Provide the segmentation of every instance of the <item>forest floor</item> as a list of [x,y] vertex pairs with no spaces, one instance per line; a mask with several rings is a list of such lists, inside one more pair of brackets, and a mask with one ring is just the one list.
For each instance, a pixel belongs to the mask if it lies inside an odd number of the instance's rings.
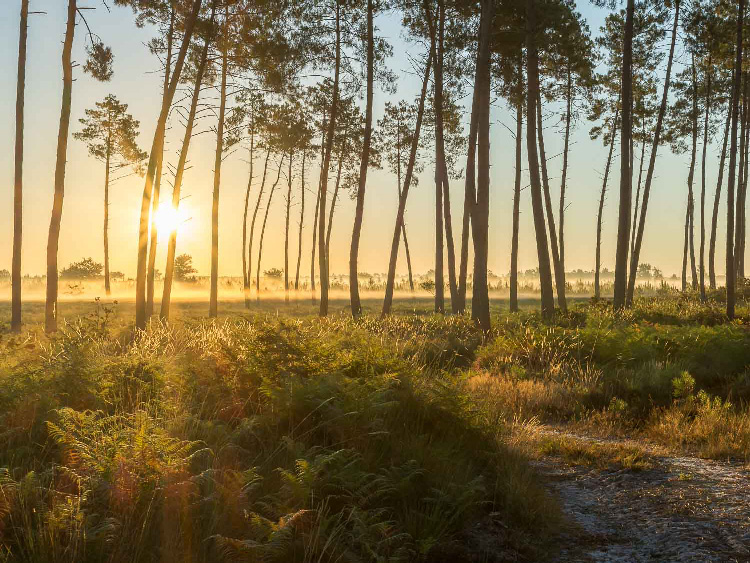
[[574,443],[579,448],[593,445],[638,448],[644,452],[647,461],[642,468],[612,467],[603,468],[566,461],[561,455],[545,455],[531,463],[543,478],[549,491],[557,498],[566,517],[573,525],[561,534],[559,561],[624,562],[669,561],[733,562],[750,561],[750,472],[744,464],[670,455],[661,448],[626,439],[604,439],[570,432],[561,427],[546,426],[536,429],[541,436]]

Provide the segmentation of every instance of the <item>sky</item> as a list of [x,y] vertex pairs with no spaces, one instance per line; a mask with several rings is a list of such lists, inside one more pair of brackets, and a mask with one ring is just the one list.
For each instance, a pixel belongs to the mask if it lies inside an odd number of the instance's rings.
[[[62,87],[61,55],[67,3],[60,0],[31,0],[31,9],[47,13],[29,16],[25,132],[23,274],[37,275],[45,272],[46,246],[54,185],[54,166]],[[135,27],[132,10],[111,6],[109,12],[99,0],[88,0],[86,17],[92,30],[111,46],[115,55],[113,80],[102,84],[82,72],[86,41],[84,24],[77,25],[73,59],[81,65],[74,69],[71,132],[80,131],[84,110],[111,93],[129,105],[129,112],[141,122],[140,148],[149,149],[161,100],[160,64],[145,46],[155,30]],[[87,256],[103,261],[103,165],[89,156],[85,144],[70,137],[59,253],[60,268]],[[572,135],[565,220],[566,270],[593,270],[597,206],[607,149],[587,137],[591,123],[581,121]],[[681,270],[688,155],[674,155],[663,146],[658,157],[641,261],[651,263],[670,275]],[[12,213],[14,128],[20,0],[0,1],[0,73],[8,78],[0,83],[0,183],[0,257],[0,269],[10,269],[13,225]],[[494,103],[491,116],[491,190],[489,268],[498,275],[509,271],[514,169],[514,120],[501,98]],[[200,275],[209,273],[211,205],[215,136],[207,119],[198,126],[205,132],[193,140],[183,191],[183,213],[187,219],[178,232],[177,252],[191,254]],[[386,272],[397,205],[396,179],[385,170],[369,171],[360,256],[360,272]],[[219,220],[219,275],[241,275],[241,232],[244,200],[249,170],[247,151],[241,148],[227,157],[222,168]],[[135,275],[138,217],[144,180],[132,175],[116,182],[110,190],[110,269]],[[428,163],[407,204],[407,229],[415,272],[427,272],[434,263],[434,188],[432,165]],[[410,71],[407,54],[419,55],[417,48],[404,41],[397,15],[384,15],[375,22],[394,47],[389,66],[400,76],[396,96],[375,90],[375,119],[380,118],[386,100],[412,99],[420,85]],[[355,202],[345,193],[337,206],[332,232],[331,273],[346,273]],[[285,190],[279,189],[274,197],[267,228],[262,269],[283,268]],[[602,265],[613,269],[616,239],[618,166],[614,165],[604,210]],[[519,266],[523,271],[537,266],[529,189],[522,191]],[[302,271],[308,275],[317,169],[308,171]],[[463,181],[451,181],[452,216],[456,248],[460,243]],[[710,145],[707,178],[707,208],[712,205],[717,172],[718,139]],[[608,12],[579,0],[578,6],[595,35]],[[544,132],[548,156],[562,151],[562,135],[551,117]],[[292,203],[291,255],[296,259],[300,188],[296,178]],[[171,120],[166,159],[175,164],[182,131],[178,119]],[[559,192],[561,158],[548,161],[553,200]],[[723,270],[724,223],[720,221],[716,271]],[[160,236],[156,268],[164,269],[166,238]],[[162,190],[162,203],[171,200],[171,187]],[[404,274],[407,268],[402,253],[397,271]]]

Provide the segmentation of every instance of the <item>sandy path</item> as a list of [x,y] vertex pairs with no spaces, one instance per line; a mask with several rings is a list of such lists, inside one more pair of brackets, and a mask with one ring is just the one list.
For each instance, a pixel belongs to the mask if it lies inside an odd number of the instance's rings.
[[[750,562],[750,471],[741,465],[693,458],[654,455],[653,468],[645,471],[603,470],[580,466],[570,466],[559,458],[547,457],[535,462],[535,467],[545,479],[551,492],[556,495],[566,516],[578,526],[560,536],[561,552],[558,561],[605,562]],[[545,433],[561,435],[570,439],[597,442],[602,440],[546,428]]]

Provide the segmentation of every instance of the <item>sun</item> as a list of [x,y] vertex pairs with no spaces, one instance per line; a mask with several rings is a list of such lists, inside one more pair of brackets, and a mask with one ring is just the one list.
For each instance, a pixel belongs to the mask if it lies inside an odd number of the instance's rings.
[[167,236],[174,231],[181,233],[184,231],[187,220],[183,209],[175,210],[171,204],[163,203],[159,207],[156,213],[155,220],[159,235]]

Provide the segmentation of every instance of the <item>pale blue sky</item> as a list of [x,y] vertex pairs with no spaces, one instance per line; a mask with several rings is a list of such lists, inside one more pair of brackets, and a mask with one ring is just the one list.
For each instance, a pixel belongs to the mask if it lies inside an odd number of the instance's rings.
[[[25,138],[26,142],[23,273],[43,273],[53,188],[54,160],[62,83],[60,60],[66,13],[63,0],[31,0],[32,10],[44,10],[48,14],[31,16],[28,44]],[[88,0],[87,4],[98,9],[85,12],[93,30],[112,46],[115,56],[115,78],[108,84],[98,84],[79,67],[75,69],[71,131],[77,130],[85,109],[111,92],[130,105],[130,110],[141,123],[140,147],[149,148],[161,95],[159,66],[145,46],[153,30],[136,28],[131,10],[113,7],[109,14],[98,0]],[[70,138],[60,249],[60,265],[88,256],[102,260],[102,202],[103,166],[89,158],[84,144]],[[566,230],[567,268],[593,269],[596,209],[606,153],[599,143],[588,140],[589,123],[581,123],[574,133],[570,161]],[[659,266],[667,273],[680,272],[688,156],[675,156],[662,147],[657,166],[642,260]],[[13,146],[19,0],[0,1],[0,73],[7,78],[0,87],[0,177],[5,188],[0,193],[0,269],[10,267],[12,228]],[[501,99],[492,111],[492,179],[489,266],[495,273],[507,272],[509,267],[514,150],[513,140],[503,124],[514,125]],[[196,138],[190,152],[192,167],[185,178],[185,205],[192,219],[178,241],[178,251],[191,253],[200,272],[207,274],[210,254],[210,221],[214,136],[209,133]],[[360,269],[371,272],[385,272],[396,206],[396,181],[385,171],[369,172]],[[248,170],[247,153],[240,151],[228,158],[223,168],[220,215],[220,274],[239,276],[242,210]],[[133,176],[115,184],[111,193],[111,268],[133,276],[136,253],[137,219],[143,180]],[[427,166],[418,187],[411,193],[407,209],[407,223],[415,271],[431,269],[434,258],[434,189],[431,166]],[[348,262],[348,242],[352,227],[353,203],[344,196],[334,218],[331,272],[345,273]],[[397,97],[409,97],[416,91],[416,82],[403,71],[408,68],[397,17],[380,17],[378,24],[395,45],[391,67],[401,75]],[[283,192],[278,190],[269,219],[264,267],[283,267]],[[523,269],[537,266],[528,192],[523,191],[519,266]],[[603,266],[613,266],[616,223],[616,180],[611,184],[605,212]],[[309,273],[310,225],[315,194],[308,193],[302,271]],[[462,182],[452,182],[454,229],[458,244],[462,199]],[[580,8],[596,33],[607,12],[580,2]],[[708,207],[712,204],[717,165],[716,146],[712,144],[708,182]],[[547,152],[550,156],[561,152],[562,136],[552,127],[546,133]],[[85,27],[78,25],[73,59],[84,61]],[[561,158],[549,161],[554,196],[558,193]],[[174,161],[180,126],[174,119],[168,159]],[[376,119],[388,96],[376,92]],[[317,170],[309,171],[308,188],[316,181]],[[160,245],[158,264],[163,264],[164,244]],[[718,270],[722,270],[723,254],[717,254]],[[405,271],[405,262],[400,258],[399,271]],[[619,177],[615,166],[612,178]]]

